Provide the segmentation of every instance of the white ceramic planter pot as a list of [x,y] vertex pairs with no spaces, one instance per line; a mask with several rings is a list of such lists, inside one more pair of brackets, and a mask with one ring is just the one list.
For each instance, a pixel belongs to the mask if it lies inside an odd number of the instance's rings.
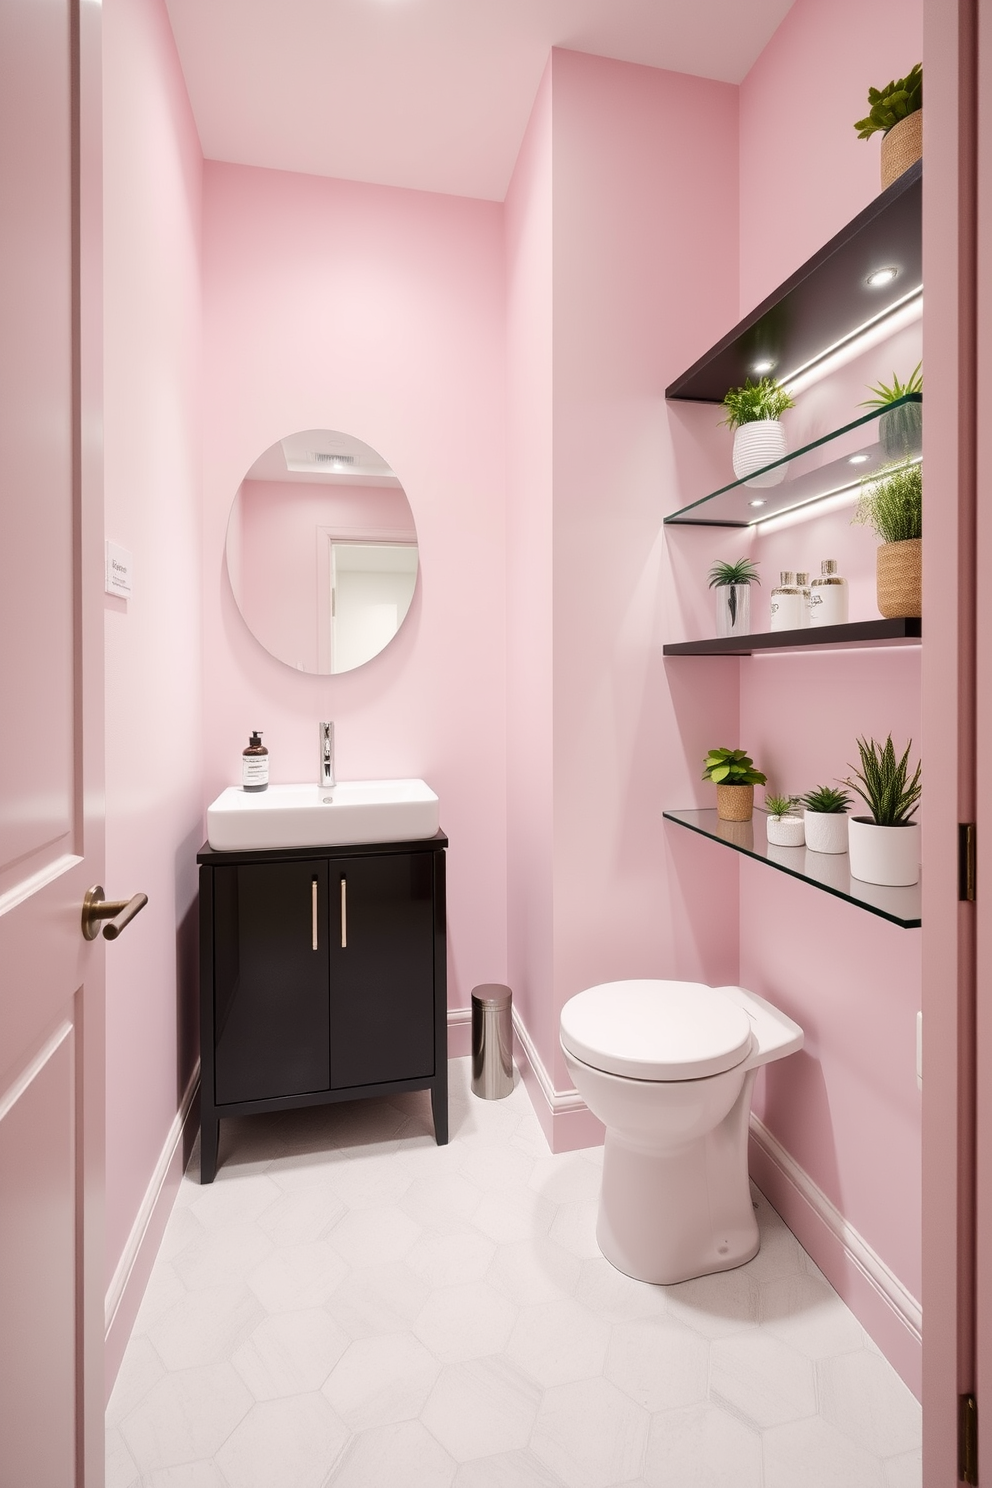
[[879,826],[868,817],[851,817],[849,823],[850,875],[864,882],[888,886],[908,886],[918,882],[920,869],[920,827],[915,821],[902,826]]
[[788,452],[784,429],[780,420],[766,419],[752,422],[739,426],[735,431],[733,449],[733,466],[736,476],[749,487],[761,488],[778,485],[785,477],[786,467],[782,466],[753,479],[745,479],[753,472],[785,456]]
[[766,819],[767,840],[770,845],[789,847],[802,846],[804,841],[804,822],[802,817],[788,814],[782,815],[768,815]]
[[813,812],[808,810],[804,813],[806,846],[813,851],[829,854],[841,854],[848,852],[848,817],[846,813]]

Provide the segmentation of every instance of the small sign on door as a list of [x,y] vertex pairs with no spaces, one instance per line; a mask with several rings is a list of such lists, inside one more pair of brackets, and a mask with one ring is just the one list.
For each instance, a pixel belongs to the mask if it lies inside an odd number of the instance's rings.
[[106,562],[105,593],[127,598],[131,595],[131,587],[133,563],[133,556],[131,552],[108,540],[106,544]]

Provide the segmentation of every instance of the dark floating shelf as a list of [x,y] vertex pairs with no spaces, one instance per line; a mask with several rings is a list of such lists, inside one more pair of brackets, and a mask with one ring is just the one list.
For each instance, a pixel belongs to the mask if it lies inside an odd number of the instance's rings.
[[[756,527],[774,517],[858,488],[862,481],[889,464],[914,462],[922,456],[922,395],[917,393],[902,397],[808,443],[744,479],[732,482],[664,518],[664,525],[698,525],[728,527]],[[829,452],[828,446],[849,436],[843,455],[811,467],[805,458],[817,451]],[[782,470],[781,484],[757,488],[753,482],[762,472]]]
[[719,821],[715,808],[663,812],[665,819],[695,832],[737,852],[794,877],[902,928],[919,928],[921,924],[921,885],[893,888],[865,883],[851,877],[848,854],[816,854],[803,847],[778,847],[769,845],[765,837],[764,812],[756,809],[752,822],[732,823]]
[[919,618],[900,619],[882,619],[819,627],[813,627],[667,644],[662,647],[664,656],[746,656],[758,652],[781,652],[796,648],[813,649],[862,648],[920,644],[923,624]]
[[[922,161],[918,161],[723,338],[666,389],[666,398],[720,403],[727,389],[741,385],[758,360],[771,360],[776,377],[785,379],[829,349],[854,335],[865,323],[888,312],[922,283],[922,244],[921,237]],[[872,288],[865,281],[874,270],[890,266],[899,269],[896,277],[888,286]]]

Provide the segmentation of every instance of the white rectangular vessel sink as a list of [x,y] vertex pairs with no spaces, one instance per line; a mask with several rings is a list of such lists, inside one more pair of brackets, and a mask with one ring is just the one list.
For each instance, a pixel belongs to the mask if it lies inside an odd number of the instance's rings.
[[223,851],[243,851],[416,840],[433,836],[439,828],[439,800],[435,793],[420,779],[342,781],[332,787],[320,787],[314,784],[272,784],[264,792],[245,792],[241,787],[229,787],[207,808],[207,838],[210,848]]

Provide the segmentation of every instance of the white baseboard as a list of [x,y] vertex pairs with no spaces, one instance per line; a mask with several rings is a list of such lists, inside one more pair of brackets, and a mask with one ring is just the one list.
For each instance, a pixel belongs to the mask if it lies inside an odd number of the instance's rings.
[[752,1111],[750,1119],[750,1136],[759,1148],[778,1168],[838,1243],[850,1262],[896,1314],[918,1344],[922,1339],[922,1306],[857,1230],[847,1221],[829,1198],[791,1156],[757,1116]]
[[[181,1170],[183,1135],[199,1088],[200,1066],[198,1060],[186,1088],[178,1111],[170,1127],[142,1201],[105,1296],[105,1331],[110,1379],[108,1390],[117,1372],[110,1356],[122,1354],[126,1336],[117,1348],[111,1348],[111,1336],[127,1321],[127,1335],[133,1323],[133,1315],[127,1318],[126,1314],[136,1314],[140,1296],[135,1297],[130,1308],[126,1302],[132,1282],[140,1280],[140,1273],[149,1271],[154,1255],[143,1255],[144,1251],[151,1248],[146,1242],[153,1241],[156,1252],[168,1214],[158,1214],[170,1174],[177,1164]],[[143,1291],[145,1278],[135,1290]]]

